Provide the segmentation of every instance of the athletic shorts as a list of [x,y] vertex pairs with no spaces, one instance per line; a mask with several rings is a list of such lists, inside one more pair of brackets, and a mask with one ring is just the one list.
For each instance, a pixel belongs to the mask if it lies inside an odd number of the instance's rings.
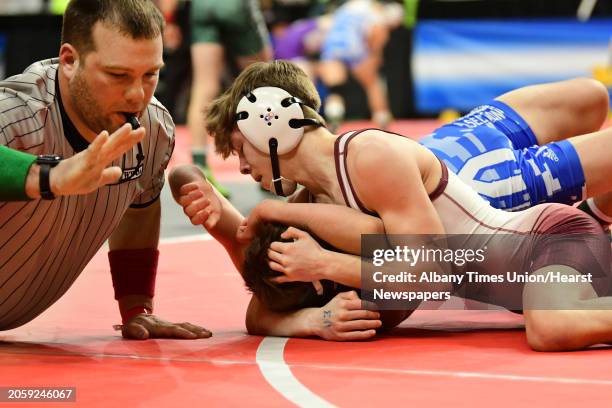
[[364,35],[358,25],[354,25],[343,28],[336,28],[328,34],[322,46],[320,59],[323,61],[335,60],[340,61],[346,64],[350,67],[354,67],[366,59],[369,54],[369,50]]
[[355,2],[351,3],[347,3],[336,11],[333,18],[333,23],[323,42],[321,49],[321,61],[335,60],[340,61],[352,67],[362,62],[369,54],[368,40],[367,35],[369,28],[372,24],[380,21],[379,17],[373,14],[370,5],[366,2]]
[[419,141],[447,164],[449,169],[456,174],[496,208],[513,211],[524,209],[545,202],[554,202],[571,204],[583,199],[585,184],[583,169],[575,149],[569,141],[561,141],[539,146],[533,132],[523,118],[507,105],[499,101],[495,101],[476,108],[466,115],[436,130]]
[[192,43],[218,43],[223,45],[229,54],[240,56],[249,56],[260,52],[270,41],[263,17],[257,0],[192,0],[191,22],[192,30]]

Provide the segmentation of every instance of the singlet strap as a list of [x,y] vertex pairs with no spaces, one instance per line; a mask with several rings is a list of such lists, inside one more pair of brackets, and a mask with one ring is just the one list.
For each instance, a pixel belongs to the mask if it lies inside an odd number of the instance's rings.
[[[334,152],[337,176],[346,205],[354,209],[358,210],[367,214],[377,216],[377,214],[369,209],[360,201],[355,192],[347,170],[347,158],[348,144],[356,136],[364,131],[372,129],[362,129],[362,130],[346,132],[338,137],[335,142]],[[444,162],[438,159],[441,165],[442,173],[438,186],[429,196],[432,202],[438,198],[445,190],[448,184],[448,169]],[[405,136],[390,132],[385,132],[390,134],[405,137]]]

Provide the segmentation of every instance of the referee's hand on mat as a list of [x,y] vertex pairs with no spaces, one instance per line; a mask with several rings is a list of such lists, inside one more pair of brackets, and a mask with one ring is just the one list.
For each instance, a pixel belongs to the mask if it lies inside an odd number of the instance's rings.
[[127,339],[132,339],[141,340],[157,338],[194,339],[208,338],[212,336],[212,332],[204,328],[188,322],[178,323],[174,323],[163,320],[151,314],[140,314],[133,317],[122,326],[122,336]]
[[51,190],[56,196],[86,194],[96,190],[105,185],[115,183],[120,179],[123,170],[118,166],[110,166],[113,161],[120,158],[144,138],[146,130],[142,127],[133,131],[130,124],[125,124],[111,135],[106,131],[101,132],[85,150],[71,157],[61,161],[50,173],[50,184]]

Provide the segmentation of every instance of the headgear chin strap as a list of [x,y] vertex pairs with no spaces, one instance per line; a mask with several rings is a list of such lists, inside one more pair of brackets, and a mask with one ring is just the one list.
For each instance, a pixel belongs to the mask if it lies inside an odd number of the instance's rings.
[[300,105],[304,104],[301,100],[291,95],[283,89],[276,87],[261,87],[255,89],[240,100],[236,112],[237,123],[238,127],[247,140],[260,151],[270,155],[273,175],[273,184],[277,195],[284,196],[278,156],[290,152],[298,145],[304,133],[303,126],[323,126],[318,120],[304,117],[302,109]]
[[269,149],[271,160],[272,171],[273,177],[273,183],[276,194],[280,196],[285,196],[282,186],[282,178],[280,174],[280,170],[277,151],[278,147],[278,142],[276,138],[271,138],[269,141]]

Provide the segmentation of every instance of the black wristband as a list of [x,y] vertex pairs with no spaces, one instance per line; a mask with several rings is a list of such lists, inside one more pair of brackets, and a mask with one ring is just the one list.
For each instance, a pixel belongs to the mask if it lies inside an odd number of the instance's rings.
[[54,167],[62,160],[62,156],[52,155],[43,155],[37,157],[36,163],[40,166],[39,179],[39,187],[41,198],[47,200],[52,200],[56,198],[51,190],[50,181],[50,170]]

